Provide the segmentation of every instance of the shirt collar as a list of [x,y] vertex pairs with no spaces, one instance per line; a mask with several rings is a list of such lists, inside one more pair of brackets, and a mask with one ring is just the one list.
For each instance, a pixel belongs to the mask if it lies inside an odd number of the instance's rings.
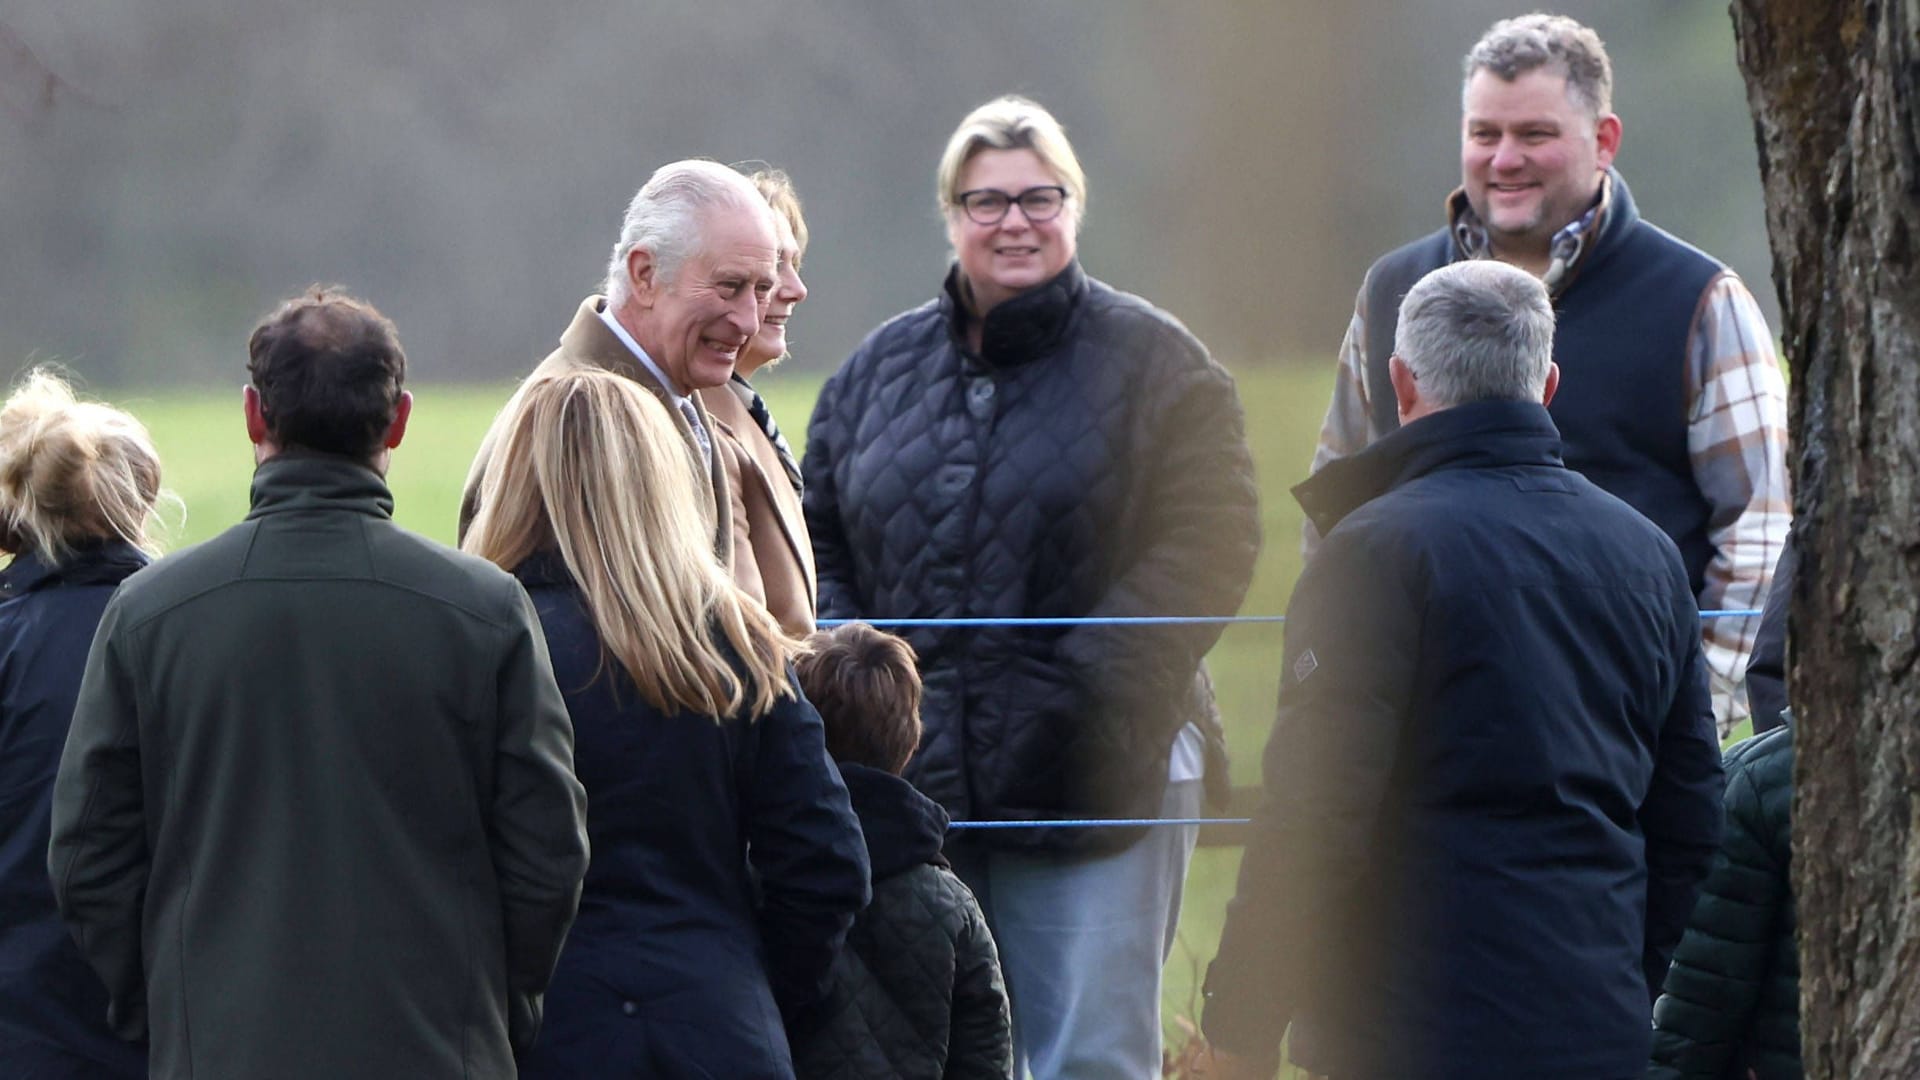
[[690,395],[677,393],[674,387],[674,383],[630,334],[613,314],[611,302],[599,309],[596,313],[618,339],[631,351],[641,364],[655,379],[676,409],[691,402]]
[[[1598,196],[1587,211],[1554,234],[1550,242],[1550,262],[1542,280],[1550,294],[1557,295],[1572,269],[1588,249],[1609,206],[1612,173],[1603,174]],[[1470,259],[1493,258],[1490,238],[1484,225],[1465,198],[1463,190],[1455,193],[1452,229],[1453,237],[1460,250]]]

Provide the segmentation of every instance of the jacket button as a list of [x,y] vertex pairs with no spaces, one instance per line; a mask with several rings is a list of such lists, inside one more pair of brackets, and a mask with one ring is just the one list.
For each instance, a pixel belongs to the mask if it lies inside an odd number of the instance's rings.
[[991,378],[983,377],[974,380],[968,390],[968,412],[977,419],[984,420],[991,418],[993,414],[992,403],[995,392],[995,386]]
[[635,1002],[629,1000],[623,1002],[621,1006],[621,1010],[623,1014],[629,1017],[635,1016],[638,1012],[638,1008]]

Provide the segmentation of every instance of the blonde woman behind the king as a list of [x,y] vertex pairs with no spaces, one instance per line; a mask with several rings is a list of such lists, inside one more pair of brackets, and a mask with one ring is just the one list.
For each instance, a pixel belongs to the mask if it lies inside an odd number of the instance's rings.
[[811,1005],[869,888],[865,848],[842,782],[827,754],[820,717],[793,688],[787,664],[796,646],[719,563],[692,489],[699,468],[659,401],[629,379],[598,370],[531,379],[503,421],[465,548],[515,572],[534,599],[576,732],[576,767],[589,796],[588,831],[593,853],[579,912],[548,993],[545,1028],[520,1070],[528,1078],[606,1076],[786,1078],[793,1076],[781,1016]]

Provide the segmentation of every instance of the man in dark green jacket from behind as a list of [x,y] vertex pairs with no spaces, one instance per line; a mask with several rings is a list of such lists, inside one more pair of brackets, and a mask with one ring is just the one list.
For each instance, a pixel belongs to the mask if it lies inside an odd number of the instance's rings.
[[63,916],[110,992],[110,1021],[124,1038],[149,1038],[153,1077],[408,1078],[514,1076],[513,1052],[535,1036],[542,994],[575,911],[587,862],[584,791],[574,775],[571,726],[530,600],[509,574],[395,527],[384,472],[411,414],[402,353],[391,323],[367,303],[318,289],[284,304],[252,333],[244,416],[257,461],[247,519],[210,541],[163,559],[126,582],[108,608],[92,648],[54,793],[50,869]]

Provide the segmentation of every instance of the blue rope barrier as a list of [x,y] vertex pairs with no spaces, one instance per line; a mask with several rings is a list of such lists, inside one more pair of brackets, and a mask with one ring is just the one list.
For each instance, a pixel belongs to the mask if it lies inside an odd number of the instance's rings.
[[[1266,624],[1285,623],[1285,616],[1258,615],[1254,616],[1142,616],[1118,617],[924,618],[820,619],[817,624],[827,628],[858,620],[877,627],[941,627],[1127,625]],[[1251,818],[1135,818],[1131,819],[1070,819],[1039,821],[951,821],[948,828],[955,831],[1054,828],[1076,828],[1246,825],[1251,823]],[[1702,619],[1759,616],[1759,609],[1711,609],[1700,612]]]
[[1037,821],[951,821],[948,828],[956,830],[1122,827],[1201,825],[1243,825],[1251,823],[1252,818],[1138,818],[1134,819],[1072,819]]
[[[1277,624],[1285,622],[1285,615],[1256,615],[1252,616],[1121,616],[1099,617],[1008,617],[821,619],[818,626],[831,627],[858,620],[876,627],[1030,627],[1096,625],[1152,625]],[[1759,616],[1759,609],[1712,609],[1700,612],[1702,619]]]

